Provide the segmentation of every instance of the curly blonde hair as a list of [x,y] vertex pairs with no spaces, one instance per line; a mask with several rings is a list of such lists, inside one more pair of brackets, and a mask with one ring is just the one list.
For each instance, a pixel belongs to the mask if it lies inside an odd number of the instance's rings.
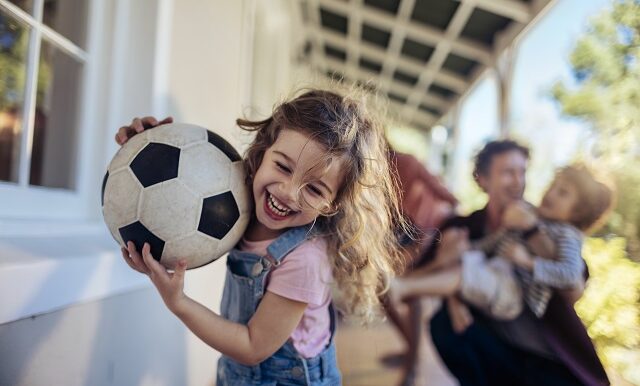
[[382,124],[375,118],[367,104],[367,95],[360,90],[352,89],[352,95],[340,95],[331,91],[316,89],[306,89],[298,96],[277,106],[269,118],[259,121],[238,119],[237,124],[243,129],[256,132],[255,139],[246,151],[245,160],[247,175],[250,183],[261,163],[265,152],[275,142],[282,128],[297,130],[304,133],[327,148],[326,156],[317,165],[326,165],[333,159],[346,159],[342,166],[344,174],[343,182],[333,203],[327,206],[314,225],[314,232],[327,239],[329,257],[337,293],[334,299],[338,308],[346,315],[352,316],[366,323],[375,319],[380,313],[379,295],[387,289],[390,277],[402,268],[403,257],[396,238],[397,230],[406,227],[400,211],[397,180],[391,170],[388,159],[388,148]]

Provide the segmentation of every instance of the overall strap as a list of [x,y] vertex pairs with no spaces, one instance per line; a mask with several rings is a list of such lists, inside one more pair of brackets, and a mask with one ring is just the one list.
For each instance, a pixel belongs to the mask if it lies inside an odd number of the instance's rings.
[[280,236],[267,247],[267,258],[273,259],[272,263],[275,266],[279,265],[283,258],[293,250],[305,241],[311,236],[311,225],[307,225],[290,229]]

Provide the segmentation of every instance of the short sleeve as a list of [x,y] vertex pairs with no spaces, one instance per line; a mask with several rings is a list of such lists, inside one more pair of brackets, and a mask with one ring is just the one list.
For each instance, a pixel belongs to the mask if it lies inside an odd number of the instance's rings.
[[303,243],[287,255],[279,266],[271,271],[266,290],[289,299],[315,305],[322,305],[330,294],[330,287],[332,279],[330,266],[328,258],[326,241],[321,238],[316,238]]

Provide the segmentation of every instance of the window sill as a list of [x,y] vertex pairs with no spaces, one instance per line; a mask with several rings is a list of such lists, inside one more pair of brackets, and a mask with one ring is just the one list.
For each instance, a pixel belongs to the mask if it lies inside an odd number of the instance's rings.
[[101,222],[33,222],[27,221],[13,222],[1,221],[0,226],[0,305],[0,324],[60,309],[77,303],[96,300],[135,289],[149,286],[149,280],[129,268],[122,260],[119,249],[106,228]]

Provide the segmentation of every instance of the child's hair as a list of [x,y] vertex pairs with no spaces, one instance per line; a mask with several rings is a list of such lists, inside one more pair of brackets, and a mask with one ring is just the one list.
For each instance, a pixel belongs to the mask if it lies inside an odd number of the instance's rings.
[[334,202],[328,204],[314,224],[315,232],[327,238],[333,275],[339,293],[337,306],[343,313],[357,317],[366,322],[371,321],[379,310],[378,295],[387,288],[390,276],[399,270],[402,260],[395,230],[404,225],[399,206],[397,181],[390,171],[387,156],[388,150],[381,123],[374,119],[367,108],[365,95],[358,90],[352,90],[357,96],[347,95],[343,96],[331,91],[315,89],[306,89],[298,96],[277,106],[270,117],[261,121],[237,120],[237,124],[243,129],[256,132],[256,137],[245,153],[245,162],[249,181],[254,176],[261,163],[266,150],[275,142],[281,130],[285,128],[302,132],[325,147],[328,151],[313,169],[328,167],[332,160],[343,159],[343,181]]
[[578,198],[576,205],[572,210],[572,216],[570,223],[585,233],[590,234],[602,226],[608,214],[613,207],[615,199],[613,190],[603,183],[596,180],[592,173],[586,166],[579,164],[575,164],[558,169],[555,179],[562,179],[574,186],[577,190]]

